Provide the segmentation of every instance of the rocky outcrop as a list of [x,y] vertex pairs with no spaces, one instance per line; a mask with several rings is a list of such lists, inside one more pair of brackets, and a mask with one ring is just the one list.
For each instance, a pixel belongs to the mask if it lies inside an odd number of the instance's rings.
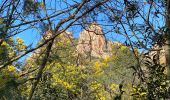
[[[121,45],[122,44],[106,40],[105,36],[101,27],[101,26],[96,23],[92,23],[89,27],[85,29],[81,32],[79,37],[78,40],[76,47],[75,55],[79,54],[84,56],[87,57],[89,56],[99,58],[104,58],[108,57],[112,55],[112,48],[113,44]],[[68,31],[65,31],[55,38],[53,46],[52,48],[52,52],[53,51],[59,50],[57,49],[62,46],[60,45],[65,45],[69,42],[70,45],[68,46],[75,46],[72,41],[74,39],[72,33]],[[37,58],[37,56],[42,54],[45,50],[45,46],[40,49],[35,50],[34,52],[29,58],[33,59]],[[53,31],[50,30],[46,32],[43,37],[43,40],[47,40],[51,38],[52,36]]]
[[103,58],[111,55],[111,46],[112,42],[111,41],[107,41],[101,27],[99,27],[101,26],[95,23],[92,23],[89,27],[85,29],[81,32],[79,37],[78,40],[77,51],[78,53],[83,55],[86,56],[101,57]]
[[154,58],[155,60],[158,55],[159,55],[159,62],[161,65],[165,65],[166,63],[165,52],[164,48],[159,46],[160,45],[155,44],[151,49],[151,51],[149,53],[149,57],[151,57],[152,61]]
[[[60,34],[59,37],[61,37],[60,41],[62,38],[62,42],[63,40],[72,39],[73,37],[72,33],[66,30],[66,31]],[[52,32],[55,32],[53,30],[49,30],[46,32],[45,33],[43,37],[45,40],[50,39],[52,36]]]
[[[73,37],[72,33],[68,31],[66,31],[62,33],[54,40],[53,46],[51,51],[56,51],[53,49],[58,49],[58,48],[61,44],[65,45],[67,41],[67,44],[69,40],[70,41],[72,41]],[[46,45],[34,51],[30,56],[30,57],[27,58],[27,62],[28,60],[32,60],[34,61],[39,57],[37,56],[41,56],[44,52],[46,48],[45,47]],[[43,40],[47,40],[51,38],[52,36],[52,32],[54,31],[49,30],[44,34],[43,39]],[[70,44],[71,45],[72,45],[71,42],[69,42]]]

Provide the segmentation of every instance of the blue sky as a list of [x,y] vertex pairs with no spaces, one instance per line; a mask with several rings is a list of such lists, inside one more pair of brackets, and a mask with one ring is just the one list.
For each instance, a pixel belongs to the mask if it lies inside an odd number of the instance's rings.
[[[15,36],[16,37],[22,38],[25,42],[26,45],[28,45],[32,44],[33,47],[35,47],[37,43],[41,38],[40,32],[42,34],[40,29],[40,25],[37,25],[38,29],[33,28],[25,31]],[[61,0],[52,0],[54,2],[50,2],[51,0],[46,0],[47,2],[47,8],[55,8],[55,10],[59,10],[67,7],[68,6],[64,3],[58,2]],[[125,37],[122,36],[113,32],[111,32],[108,34],[105,35],[111,40],[116,41],[122,41],[124,42],[126,40]],[[80,32],[84,29],[83,28],[79,26],[74,26],[68,29],[68,30],[72,32],[73,32],[74,37],[78,37]],[[59,21],[59,19],[57,20],[52,19],[51,21],[56,25]],[[99,18],[97,19],[104,20],[105,20],[105,17],[101,15],[97,17]],[[101,24],[106,24],[104,25],[109,24],[105,21],[102,21],[98,23]],[[136,22],[138,23],[142,23],[144,22],[140,20],[142,19],[137,19]],[[111,27],[103,27],[104,32],[107,29],[111,29]],[[73,3],[72,0],[64,0],[71,4]],[[161,26],[163,23],[162,19],[160,18],[161,19],[157,22],[159,22]],[[68,16],[69,15],[63,15],[59,17],[61,17],[61,19]],[[52,11],[47,12],[50,14],[51,14],[55,13]],[[147,12],[148,7],[146,5],[145,9]],[[4,1],[5,0],[0,0],[0,2]],[[34,0],[37,1],[43,1],[41,0]],[[23,28],[26,28],[24,25]],[[32,19],[30,18],[30,20],[34,20]],[[155,25],[159,25],[157,24],[155,23]],[[44,14],[41,15],[44,16]],[[79,1],[81,0],[76,0]],[[57,5],[54,5],[55,4]]]

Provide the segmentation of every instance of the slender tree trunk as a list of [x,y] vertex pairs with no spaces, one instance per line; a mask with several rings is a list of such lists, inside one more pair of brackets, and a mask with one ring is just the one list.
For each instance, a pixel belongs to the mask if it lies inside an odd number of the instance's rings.
[[50,53],[54,40],[53,38],[48,44],[46,48],[47,49],[45,55],[42,60],[42,64],[40,65],[38,73],[36,77],[36,79],[32,86],[28,100],[32,100],[33,95],[38,84],[43,73],[43,71],[45,67],[49,57]]
[[166,17],[165,20],[166,18],[166,24],[165,22],[166,26],[166,29],[164,39],[165,37],[165,46],[164,44],[165,54],[166,59],[167,73],[168,79],[170,79],[170,0],[165,0],[165,6],[166,4],[165,11],[166,9],[165,13]]

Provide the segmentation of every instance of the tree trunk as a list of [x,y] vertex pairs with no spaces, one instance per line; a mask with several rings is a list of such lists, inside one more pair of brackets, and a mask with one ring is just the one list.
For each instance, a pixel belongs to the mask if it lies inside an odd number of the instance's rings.
[[165,51],[166,62],[167,72],[168,79],[170,79],[170,0],[165,0],[165,4],[166,6],[165,11],[166,9],[165,13],[166,17],[165,20],[166,18],[165,26],[166,24],[166,29],[164,39],[165,37],[165,43],[164,47]]

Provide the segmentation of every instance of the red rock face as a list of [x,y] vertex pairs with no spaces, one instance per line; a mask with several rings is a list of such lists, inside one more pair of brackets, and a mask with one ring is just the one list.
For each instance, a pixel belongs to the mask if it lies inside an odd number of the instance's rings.
[[83,30],[80,34],[80,36],[78,40],[77,50],[79,54],[87,55],[85,54],[89,53],[92,55],[90,56],[97,57],[103,57],[101,58],[108,56],[106,55],[110,55],[106,52],[104,52],[110,49],[106,48],[106,47],[111,46],[106,44],[108,43],[105,42],[107,42],[105,37],[102,31],[102,28],[98,25],[96,23],[92,23],[87,29]]

